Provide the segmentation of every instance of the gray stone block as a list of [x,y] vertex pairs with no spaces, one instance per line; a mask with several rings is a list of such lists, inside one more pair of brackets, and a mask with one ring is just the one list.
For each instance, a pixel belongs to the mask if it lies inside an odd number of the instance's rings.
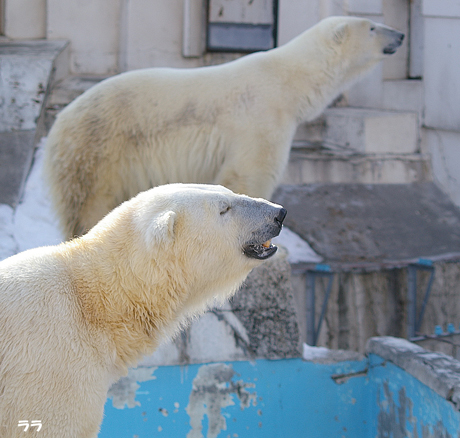
[[233,312],[243,324],[249,339],[249,348],[259,358],[284,358],[300,356],[299,343],[299,330],[293,300],[290,277],[291,273],[286,251],[280,248],[276,256],[251,272],[241,289],[230,302]]

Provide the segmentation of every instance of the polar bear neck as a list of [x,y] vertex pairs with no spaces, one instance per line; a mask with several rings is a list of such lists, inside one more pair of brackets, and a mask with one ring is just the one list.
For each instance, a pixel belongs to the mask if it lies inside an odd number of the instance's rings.
[[156,284],[149,284],[148,280],[134,272],[128,258],[112,247],[110,252],[105,249],[106,245],[98,245],[93,242],[87,246],[88,237],[84,236],[67,244],[69,263],[73,285],[81,311],[90,333],[106,336],[115,352],[116,367],[122,369],[135,364],[141,357],[152,352],[159,344],[161,337],[175,328],[171,328],[171,321],[175,321],[180,310],[180,301],[186,289],[172,273],[168,273],[152,263],[150,269],[155,271],[157,278]]
[[279,79],[282,92],[278,94],[282,96],[293,112],[298,123],[311,121],[320,115],[335,98],[369,72],[379,61],[378,59],[365,65],[357,65],[352,58],[342,53],[343,47],[329,43],[323,43],[324,36],[309,30],[298,36],[286,44],[263,54],[268,58],[272,58],[272,73]]

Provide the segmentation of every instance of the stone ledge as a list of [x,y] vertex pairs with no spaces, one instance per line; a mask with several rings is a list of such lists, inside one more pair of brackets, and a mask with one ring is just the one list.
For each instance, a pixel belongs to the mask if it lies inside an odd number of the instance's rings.
[[366,348],[367,354],[374,354],[398,366],[416,378],[421,382],[430,388],[442,397],[453,403],[456,408],[460,411],[460,362],[447,355],[440,353],[432,353],[415,344],[403,339],[391,337],[375,337],[369,339]]

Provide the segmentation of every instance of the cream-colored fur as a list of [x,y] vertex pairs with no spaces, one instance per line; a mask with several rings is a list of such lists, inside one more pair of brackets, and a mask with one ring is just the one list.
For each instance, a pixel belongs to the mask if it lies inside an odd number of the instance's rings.
[[351,17],[332,17],[326,19],[283,46],[269,51],[252,54],[222,65],[191,69],[154,68],[128,72],[103,81],[83,94],[60,113],[48,137],[45,165],[50,184],[53,201],[65,235],[69,237],[82,234],[114,207],[139,192],[158,185],[176,182],[214,183],[223,185],[236,192],[269,199],[287,164],[292,138],[299,123],[316,118],[334,98],[353,82],[369,71],[386,56],[382,50],[393,38],[384,27],[368,20]]
[[0,263],[0,438],[25,437],[20,421],[41,421],[42,429],[35,435],[45,438],[92,438],[97,436],[108,388],[145,354],[153,352],[162,336],[171,336],[190,319],[203,312],[215,299],[224,300],[234,293],[250,271],[262,262],[244,255],[242,249],[247,242],[259,238],[262,242],[278,233],[281,226],[274,219],[280,210],[280,206],[233,193],[225,187],[175,184],[151,189],[124,203],[108,215],[84,236],[60,245],[33,249],[11,257]]

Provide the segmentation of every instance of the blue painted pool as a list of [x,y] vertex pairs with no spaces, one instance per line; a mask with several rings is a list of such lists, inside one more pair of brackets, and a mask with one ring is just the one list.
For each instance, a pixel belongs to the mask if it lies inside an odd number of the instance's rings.
[[460,436],[460,414],[455,405],[402,368],[381,356],[371,353],[360,360],[326,363],[297,359],[244,361],[180,366],[167,366],[147,368],[125,380],[112,393],[105,406],[105,415],[100,434],[100,438],[203,437],[235,438],[239,437],[264,438],[306,437],[313,438],[340,437],[348,438],[375,437],[401,438],[405,437],[444,438]]

